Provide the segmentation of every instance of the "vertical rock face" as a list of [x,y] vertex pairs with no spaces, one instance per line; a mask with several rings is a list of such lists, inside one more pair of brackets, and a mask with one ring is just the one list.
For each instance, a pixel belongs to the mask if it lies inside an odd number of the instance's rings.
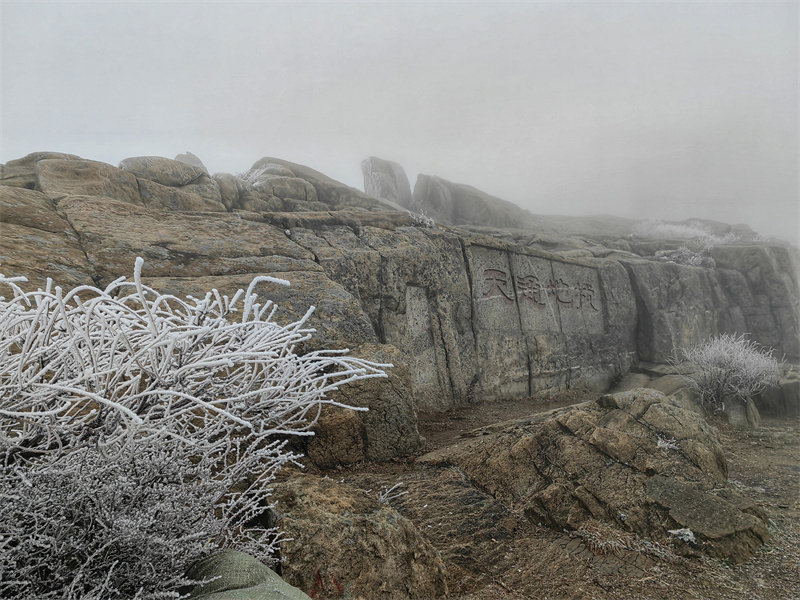
[[701,342],[710,336],[725,333],[747,333],[758,343],[772,347],[792,361],[800,356],[798,315],[800,311],[800,295],[798,291],[798,254],[785,246],[740,245],[715,247],[711,251],[717,265],[716,270],[643,260],[622,261],[630,276],[636,295],[639,323],[637,335],[637,351],[641,359],[652,362],[665,362],[680,348]]
[[366,194],[393,202],[408,209],[413,209],[413,199],[409,181],[403,168],[399,164],[374,157],[370,157],[360,163],[364,179],[364,187]]

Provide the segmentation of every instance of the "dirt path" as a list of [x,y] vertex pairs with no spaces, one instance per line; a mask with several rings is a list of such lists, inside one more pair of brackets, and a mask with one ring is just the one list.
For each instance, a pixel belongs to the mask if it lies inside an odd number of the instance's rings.
[[[689,560],[643,550],[606,553],[588,548],[581,539],[531,523],[474,487],[458,469],[418,468],[412,455],[380,464],[360,464],[339,470],[341,478],[362,489],[382,490],[403,482],[396,490],[406,492],[390,500],[390,504],[412,521],[441,554],[447,567],[448,583],[452,600],[536,599],[659,600],[701,599],[706,600],[800,600],[800,421],[767,419],[759,430],[750,432],[720,426],[728,461],[731,485],[754,498],[770,517],[771,538],[748,563],[737,565],[705,558]],[[578,397],[572,394],[547,403],[530,399],[501,404],[483,404],[443,414],[420,414],[419,427],[426,440],[425,452],[453,443],[475,429],[594,397]]]

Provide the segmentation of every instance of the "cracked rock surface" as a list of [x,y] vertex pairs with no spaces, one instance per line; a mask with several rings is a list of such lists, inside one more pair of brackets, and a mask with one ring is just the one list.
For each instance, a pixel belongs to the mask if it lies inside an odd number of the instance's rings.
[[741,562],[749,558],[768,538],[766,514],[753,502],[732,489],[727,482],[727,467],[718,431],[706,423],[703,417],[654,390],[637,389],[522,419],[462,443],[422,456],[422,464],[458,467],[473,483],[512,510],[521,510],[530,521],[560,530],[579,530],[594,522],[601,522],[659,543],[675,539],[675,531],[690,529],[696,540],[676,543],[676,550],[688,556],[701,554]]

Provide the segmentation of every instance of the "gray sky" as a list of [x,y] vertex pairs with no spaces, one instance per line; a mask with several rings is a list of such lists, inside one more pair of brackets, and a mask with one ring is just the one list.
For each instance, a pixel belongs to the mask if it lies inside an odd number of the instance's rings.
[[195,153],[214,171],[241,172],[264,155],[306,164],[354,187],[364,188],[359,162],[371,154],[401,163],[413,184],[419,172],[474,186],[541,214],[615,214],[645,218],[681,219],[695,216],[739,223],[798,242],[798,3],[701,3],[299,2],[2,2],[2,114],[1,163],[41,149],[68,152],[114,164],[129,156]]

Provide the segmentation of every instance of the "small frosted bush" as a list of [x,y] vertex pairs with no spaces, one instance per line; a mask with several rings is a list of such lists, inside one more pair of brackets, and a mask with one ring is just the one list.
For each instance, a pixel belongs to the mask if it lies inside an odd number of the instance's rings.
[[660,240],[671,239],[687,240],[683,247],[692,246],[692,252],[703,254],[713,247],[722,244],[730,244],[742,241],[741,235],[732,231],[720,236],[714,234],[706,227],[699,225],[685,225],[668,223],[655,219],[646,219],[637,223],[633,228],[632,233],[636,236]]
[[694,266],[714,269],[716,266],[716,262],[712,257],[705,255],[704,250],[698,251],[691,250],[687,245],[683,245],[674,250],[660,250],[655,253],[655,259],[662,262],[668,262],[688,266]]
[[698,370],[685,375],[690,388],[696,392],[704,405],[714,410],[725,410],[726,403],[735,402],[746,404],[749,399],[770,387],[778,384],[781,374],[781,365],[772,355],[772,350],[761,346],[743,335],[724,334],[680,351],[680,359],[695,364]]
[[310,434],[324,404],[339,405],[327,395],[345,383],[372,377],[385,377],[384,366],[345,355],[347,351],[298,352],[314,331],[304,327],[314,307],[300,320],[284,326],[272,321],[276,308],[270,301],[260,304],[254,289],[259,283],[287,284],[284,280],[261,276],[230,298],[213,290],[200,299],[183,300],[159,293],[141,283],[142,260],[137,258],[133,283],[120,278],[103,290],[85,285],[66,293],[49,280],[45,289],[27,293],[17,285],[25,279],[0,277],[12,297],[0,297],[0,599],[177,598],[186,566],[218,547],[235,547],[268,562],[274,559],[279,532],[258,525],[259,517],[269,508],[270,484],[279,469],[299,458],[286,449],[286,436]]
[[432,228],[436,225],[434,219],[428,216],[422,210],[418,213],[412,213],[411,211],[407,211],[412,218],[412,226],[420,228]]
[[709,229],[684,225],[666,223],[660,220],[654,219],[646,219],[637,223],[633,229],[633,233],[638,236],[656,239],[684,239],[707,238],[713,237]]

